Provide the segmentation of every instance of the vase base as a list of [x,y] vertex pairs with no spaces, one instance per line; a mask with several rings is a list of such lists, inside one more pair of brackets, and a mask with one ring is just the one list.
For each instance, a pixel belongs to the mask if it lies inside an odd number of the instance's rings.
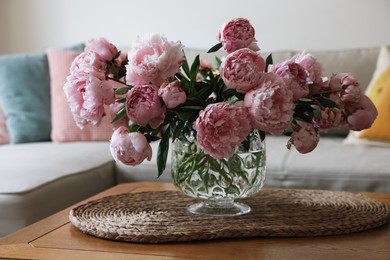
[[250,212],[251,208],[247,205],[242,203],[235,202],[228,204],[230,205],[221,206],[209,205],[206,200],[206,202],[201,202],[190,205],[187,209],[190,213],[194,214],[212,216],[237,216],[246,214]]

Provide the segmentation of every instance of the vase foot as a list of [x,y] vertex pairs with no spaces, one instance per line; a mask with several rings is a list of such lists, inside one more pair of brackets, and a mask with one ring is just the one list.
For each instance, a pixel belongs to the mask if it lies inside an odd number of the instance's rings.
[[243,203],[239,203],[229,199],[222,199],[216,200],[208,199],[208,200],[190,205],[187,209],[190,213],[195,214],[201,215],[216,216],[237,216],[249,213],[252,210],[249,206]]

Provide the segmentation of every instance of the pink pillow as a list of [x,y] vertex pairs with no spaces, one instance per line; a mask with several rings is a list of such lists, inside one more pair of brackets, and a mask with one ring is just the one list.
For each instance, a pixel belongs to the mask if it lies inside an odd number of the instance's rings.
[[8,129],[7,131],[5,116],[2,108],[0,105],[0,144],[8,144],[9,142],[9,138]]
[[111,138],[113,126],[110,123],[110,119],[107,115],[103,119],[100,126],[96,127],[91,125],[86,126],[83,130],[80,130],[75,123],[62,87],[66,83],[66,78],[69,74],[69,69],[76,56],[81,53],[78,51],[49,50],[47,51],[51,84],[51,122],[52,126],[51,133],[51,138],[53,142],[91,141],[107,141]]

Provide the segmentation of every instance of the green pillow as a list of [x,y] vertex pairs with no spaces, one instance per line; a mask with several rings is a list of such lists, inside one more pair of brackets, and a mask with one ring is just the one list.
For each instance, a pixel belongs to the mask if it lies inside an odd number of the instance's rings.
[[[36,53],[32,54],[0,55],[0,104],[3,109],[6,119],[6,123],[10,138],[10,144],[43,141],[49,141],[51,132],[50,87],[50,79],[47,56],[46,53]],[[83,43],[66,48],[68,50],[83,50],[85,45]]]
[[64,50],[73,51],[83,51],[85,47],[85,43],[81,43],[68,47],[64,48]]
[[35,54],[28,54],[6,55],[0,56],[0,103],[3,108],[6,119],[6,123],[10,137],[10,143],[22,143],[38,141],[46,141],[50,140],[51,124],[50,101],[50,79],[46,54],[41,53]]

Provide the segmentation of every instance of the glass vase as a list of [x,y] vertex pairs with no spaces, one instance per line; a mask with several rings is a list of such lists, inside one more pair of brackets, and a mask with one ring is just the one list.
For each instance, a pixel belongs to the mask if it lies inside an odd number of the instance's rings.
[[229,158],[220,160],[213,157],[202,152],[198,146],[196,138],[192,136],[175,140],[172,151],[172,166],[171,171],[174,184],[178,190],[186,195],[197,198],[203,199],[203,201],[189,206],[188,211],[194,214],[198,214],[218,216],[233,216],[245,214],[250,212],[250,207],[243,203],[236,202],[235,199],[247,197],[258,192],[263,186],[265,178],[266,162],[266,157],[265,142],[261,139],[260,134],[256,129],[250,133],[245,143],[237,148],[235,154]]

